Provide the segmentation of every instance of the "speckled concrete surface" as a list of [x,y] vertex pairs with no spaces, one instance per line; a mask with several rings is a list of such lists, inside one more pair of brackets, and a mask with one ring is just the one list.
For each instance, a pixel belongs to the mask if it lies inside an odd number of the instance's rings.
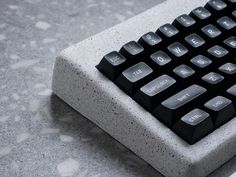
[[[86,119],[80,115],[50,92],[53,63],[58,52],[69,45],[75,43],[124,20],[159,3],[161,1],[149,0],[144,1],[130,0],[123,0],[119,1],[111,0],[89,0],[85,1],[79,0],[60,0],[56,1],[46,0],[0,0],[0,105],[0,177],[7,177],[63,176],[94,177],[152,177],[161,175],[151,167]],[[211,177],[230,176],[236,168],[236,158],[233,159],[213,173]]]

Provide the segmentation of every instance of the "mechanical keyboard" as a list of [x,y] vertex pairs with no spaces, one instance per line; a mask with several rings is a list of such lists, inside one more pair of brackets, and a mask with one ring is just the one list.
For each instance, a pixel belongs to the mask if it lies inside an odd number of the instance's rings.
[[61,52],[55,63],[53,78],[53,91],[70,105],[138,155],[159,171],[166,176],[205,176],[214,170],[236,154],[236,53],[236,0],[211,0],[202,2],[182,0],[169,0],[123,23],[68,48]]
[[199,7],[191,11],[189,15],[185,14],[177,17],[172,24],[167,23],[158,28],[156,32],[149,32],[141,36],[138,41],[131,41],[123,45],[119,52],[113,51],[106,55],[97,66],[98,70],[100,71],[125,92],[151,113],[155,117],[179,135],[191,145],[231,119],[235,116],[235,110],[234,106],[236,98],[236,66],[235,62],[236,42],[236,14],[235,1],[228,1],[214,0],[209,2],[203,7]]

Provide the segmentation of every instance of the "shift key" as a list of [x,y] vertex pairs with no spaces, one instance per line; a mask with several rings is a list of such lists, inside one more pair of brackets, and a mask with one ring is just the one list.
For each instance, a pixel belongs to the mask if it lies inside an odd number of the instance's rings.
[[164,101],[153,111],[153,115],[156,117],[168,127],[172,127],[174,123],[182,117],[186,112],[190,111],[195,108],[199,105],[202,105],[199,103],[205,101],[207,96],[206,94],[207,90],[204,88],[198,85],[192,85],[185,89],[172,96]]

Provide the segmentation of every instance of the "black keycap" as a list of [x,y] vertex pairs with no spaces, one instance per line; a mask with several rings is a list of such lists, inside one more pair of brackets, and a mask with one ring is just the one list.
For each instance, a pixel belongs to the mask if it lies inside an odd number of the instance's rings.
[[218,58],[222,58],[228,54],[229,52],[224,48],[218,45],[216,45],[212,47],[207,50],[208,52],[209,53],[215,57]]
[[221,18],[217,20],[217,23],[224,29],[229,31],[233,29],[234,27],[235,29],[236,23],[236,22],[230,18],[226,16],[222,17]]
[[124,71],[122,73],[118,78],[116,82],[119,87],[127,93],[127,94],[132,95],[144,84],[145,84],[146,78],[147,80],[149,76],[150,77],[153,72],[153,71],[148,65],[143,62],[140,62],[130,67]]
[[224,43],[228,48],[231,52],[235,51],[236,47],[236,37],[231,37],[226,39],[225,38]]
[[219,74],[212,72],[210,72],[210,73],[202,77],[202,81],[203,80],[208,83],[211,84],[217,84],[225,79],[224,78],[224,77]]
[[184,14],[179,16],[174,20],[173,24],[177,29],[183,33],[183,32],[187,32],[188,30],[192,30],[194,27],[196,23],[196,21],[190,16],[186,14]]
[[158,48],[159,47],[162,40],[157,34],[152,32],[149,32],[145,34],[139,39],[138,43],[142,45],[145,50],[152,51]]
[[184,112],[191,111],[197,102],[198,103],[206,98],[206,89],[198,85],[193,85],[181,91],[169,98],[164,101],[152,112],[155,117],[156,117],[167,126],[170,127],[178,120],[184,115]]
[[[229,5],[236,5],[236,0],[226,0],[226,3],[231,4]],[[234,6],[234,7],[235,7],[236,6]]]
[[223,72],[224,73],[231,75],[232,75],[236,73],[236,64],[231,63],[227,63],[219,67],[219,70]]
[[155,64],[156,67],[158,64],[159,68],[164,66],[171,62],[171,58],[165,53],[162,51],[158,51],[154,53],[150,56],[150,58]]
[[117,77],[122,71],[122,69],[124,69],[126,65],[126,60],[122,55],[115,51],[112,52],[104,56],[100,63],[96,66],[98,70],[104,74],[107,77],[111,80],[114,81]]
[[199,55],[195,56],[195,57],[191,59],[191,62],[195,65],[201,68],[204,68],[210,65],[212,62],[210,59],[202,55]]
[[221,32],[218,28],[211,24],[210,24],[208,25],[207,25],[202,28],[201,29],[201,30],[203,33],[204,34],[210,38],[215,38],[219,36],[220,34],[221,36]]
[[231,99],[236,109],[236,84],[234,84],[234,85],[228,88],[226,92],[226,97],[230,99],[230,101]]
[[226,82],[224,82],[224,78],[223,76],[219,74],[214,72],[211,72],[203,76],[201,82],[200,80],[200,84],[207,88],[209,92],[210,95],[214,95],[220,93],[221,93],[222,90],[223,92],[226,86],[222,84]]
[[205,103],[204,106],[205,107],[207,112],[210,114],[214,124],[215,128],[217,128],[219,127],[231,119],[235,116],[235,110],[231,100],[228,99],[222,96],[218,96],[214,98]]
[[206,112],[200,109],[195,109],[185,115],[174,125],[173,130],[179,135],[186,141],[190,144],[193,144],[208,134],[213,130],[213,124],[210,115]]
[[236,7],[236,0],[227,0],[223,1],[228,5],[229,10],[234,10]]
[[226,63],[224,64],[218,68],[221,72],[224,77],[226,78],[226,83],[224,83],[228,85],[226,86],[230,86],[233,80],[234,81],[236,77],[236,64],[230,63]]
[[120,53],[129,61],[127,62],[132,62],[139,61],[143,59],[144,49],[140,44],[134,41],[130,41],[132,42],[129,42],[122,46],[121,50],[120,48]]
[[193,69],[186,65],[183,64],[173,69],[173,72],[182,78],[187,78],[193,75],[195,72]]
[[176,42],[172,44],[167,47],[170,52],[176,57],[178,58],[182,58],[186,56],[185,55],[188,53],[188,49],[180,43],[178,42]]
[[236,18],[236,11],[235,9],[232,13],[232,16]]
[[205,8],[209,10],[213,15],[214,13],[214,17],[215,15],[216,17],[220,15],[220,13],[224,13],[226,11],[227,5],[224,1],[220,0],[209,0],[207,4],[206,3]]
[[197,20],[198,25],[203,25],[203,24],[208,22],[209,21],[211,16],[212,16],[211,12],[209,12],[206,8],[202,7],[198,7],[191,11],[190,16],[191,16],[195,19]]
[[148,110],[152,110],[153,108],[157,106],[156,103],[159,102],[170,95],[174,90],[176,88],[174,88],[176,81],[176,80],[171,77],[167,75],[163,75],[153,80],[139,89],[139,90],[135,96],[135,98],[137,101],[139,103],[145,108]]
[[165,45],[171,42],[172,39],[173,41],[173,37],[174,38],[179,34],[179,30],[174,26],[170,24],[166,24],[162,26],[158,28],[159,29],[155,32],[164,40],[166,40],[162,42],[164,42],[164,46]]
[[188,35],[190,36],[185,37],[185,41],[193,47],[196,48],[201,47],[204,43],[205,45],[205,40],[201,37],[198,35],[194,33],[192,34]]
[[226,1],[232,4],[236,4],[236,0],[228,0]]

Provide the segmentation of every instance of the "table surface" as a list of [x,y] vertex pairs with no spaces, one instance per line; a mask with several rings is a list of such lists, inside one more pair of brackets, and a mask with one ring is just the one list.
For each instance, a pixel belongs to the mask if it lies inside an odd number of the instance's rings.
[[[51,93],[51,81],[54,61],[57,54],[61,49],[106,29],[127,19],[153,6],[163,2],[162,0],[101,0],[0,0],[0,123],[0,171],[1,177],[40,177],[63,176],[94,177],[158,177],[163,176],[115,140],[67,105],[56,96]],[[236,170],[236,156],[209,176],[214,177],[229,176]]]

